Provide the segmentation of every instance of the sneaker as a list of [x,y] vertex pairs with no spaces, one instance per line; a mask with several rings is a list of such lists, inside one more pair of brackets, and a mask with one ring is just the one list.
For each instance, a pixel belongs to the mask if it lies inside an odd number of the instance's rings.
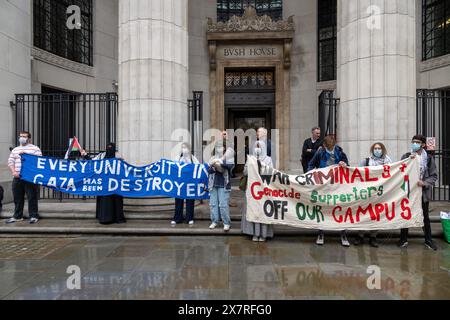
[[356,246],[363,244],[364,244],[364,238],[360,236],[358,236],[354,239],[353,244]]
[[429,240],[425,241],[424,245],[428,248],[432,250],[437,251],[437,246],[431,241],[427,241]]
[[406,248],[408,245],[408,241],[403,239],[402,239],[398,242],[397,246],[398,244],[398,247],[402,248]]
[[258,242],[259,240],[257,236],[253,236],[252,241],[254,242]]
[[174,226],[177,224],[176,221],[171,221],[171,225]]
[[369,241],[369,245],[374,248],[378,248],[379,246],[376,238],[375,237],[371,237]]
[[37,218],[31,218],[29,223],[31,224],[35,224],[40,220]]
[[8,219],[6,222],[8,224],[16,223],[17,222],[21,222],[25,220],[22,218],[18,219],[11,217],[13,218]]
[[322,233],[318,235],[316,242],[317,245],[324,245],[324,233],[323,235]]
[[216,223],[212,223],[209,227],[209,229],[214,229],[218,226],[217,225]]
[[224,231],[227,232],[230,230],[230,225],[224,225]]
[[259,242],[264,242],[267,240],[265,238],[261,237],[259,238]]
[[346,247],[350,247],[350,244],[348,240],[346,235],[344,234],[342,234],[341,237],[341,242],[342,246]]
[[190,225],[194,225],[194,221],[192,220],[187,223]]

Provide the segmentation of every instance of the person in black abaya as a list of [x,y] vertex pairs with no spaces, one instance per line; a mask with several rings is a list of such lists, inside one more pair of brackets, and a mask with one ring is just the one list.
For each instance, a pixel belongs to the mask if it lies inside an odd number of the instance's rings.
[[[108,196],[101,196],[97,197],[96,208],[96,217],[100,224],[104,224],[125,223],[126,221],[123,211],[123,197],[119,195],[112,195]],[[106,148],[106,152],[102,153],[94,159],[98,160],[110,158],[116,158],[116,147],[114,143],[109,143]]]

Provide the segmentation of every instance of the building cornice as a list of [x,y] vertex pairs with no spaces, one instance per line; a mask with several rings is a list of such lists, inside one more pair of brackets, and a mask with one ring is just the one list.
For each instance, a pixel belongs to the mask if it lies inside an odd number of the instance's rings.
[[436,69],[450,65],[450,54],[449,54],[423,61],[420,62],[420,72],[424,72]]
[[77,73],[93,77],[94,75],[94,68],[90,66],[80,63],[72,61],[36,47],[32,47],[32,55],[34,59],[68,70]]

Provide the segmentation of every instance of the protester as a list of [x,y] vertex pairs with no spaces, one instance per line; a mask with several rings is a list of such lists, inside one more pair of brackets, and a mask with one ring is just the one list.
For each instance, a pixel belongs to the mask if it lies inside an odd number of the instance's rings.
[[[179,224],[184,222],[184,221],[190,225],[194,225],[194,212],[195,200],[186,200],[186,216],[184,220],[183,215],[184,204],[185,200],[177,198],[175,200],[175,212],[173,220],[171,221],[171,225]],[[192,164],[199,164],[198,159],[192,154],[190,144],[185,142],[181,147],[181,154],[176,161]]]
[[14,216],[6,221],[8,224],[23,221],[24,197],[26,193],[28,201],[28,208],[30,219],[30,224],[34,224],[38,222],[39,218],[38,209],[38,192],[39,188],[38,186],[20,179],[20,174],[22,163],[21,155],[26,154],[38,156],[42,156],[41,149],[31,143],[31,133],[24,131],[20,133],[19,139],[20,145],[12,150],[8,160],[8,166],[13,176],[12,189],[15,207]]
[[[378,166],[382,166],[387,165],[393,162],[387,154],[387,149],[383,143],[377,142],[371,146],[370,151],[370,157],[363,159],[360,163],[360,167]],[[379,247],[377,240],[377,230],[371,230],[369,233],[369,246],[377,248]],[[364,243],[364,231],[359,232],[354,241],[354,245],[359,245]]]
[[[403,155],[402,160],[406,159],[410,157],[414,159],[417,157],[420,163],[420,179],[417,186],[422,187],[422,203],[424,228],[423,228],[425,239],[424,245],[429,248],[436,251],[437,247],[432,240],[432,234],[429,216],[429,202],[432,197],[432,188],[437,180],[438,178],[437,169],[434,158],[430,155],[429,155],[425,149],[426,145],[426,138],[422,135],[415,135],[412,139],[411,148],[411,152]],[[408,229],[402,229],[400,239],[398,246],[404,248],[408,246]]]
[[[96,203],[96,217],[100,224],[126,223],[126,221],[123,210],[123,197],[119,195],[112,195],[108,196],[98,196]],[[109,143],[106,147],[106,152],[103,152],[93,159],[98,160],[114,158],[119,158],[116,152],[116,147],[114,143]]]
[[308,170],[308,165],[311,160],[314,156],[320,146],[321,146],[322,142],[320,138],[321,136],[321,131],[320,127],[314,127],[312,130],[312,136],[304,141],[302,152],[301,161],[304,172],[305,174]]
[[[326,136],[323,142],[323,146],[318,149],[314,156],[309,163],[307,171],[320,168],[325,168],[331,166],[338,165],[342,167],[346,167],[349,165],[347,157],[342,148],[336,144],[336,139],[332,136]],[[341,234],[341,242],[344,247],[349,247],[350,245],[346,235],[346,231],[342,229]],[[316,242],[317,245],[324,245],[324,234],[323,230],[319,230],[319,233]]]
[[[247,200],[244,194],[244,204],[242,212],[241,229],[242,233],[248,235],[252,236],[252,241],[257,242],[264,242],[268,238],[273,238],[273,226],[267,224],[255,223],[247,221],[246,217],[247,213]],[[264,141],[257,141],[252,151],[252,155],[255,156],[257,160],[268,168],[273,168],[272,159],[266,153],[266,147]],[[248,160],[244,168],[244,176],[248,176]]]
[[220,216],[224,224],[224,231],[227,232],[231,229],[231,223],[229,211],[229,201],[231,190],[230,171],[233,165],[234,164],[230,161],[231,155],[234,159],[234,154],[229,153],[224,159],[226,145],[224,140],[217,142],[215,146],[215,153],[209,162],[208,177],[208,189],[210,193],[210,200],[211,220],[212,222],[209,228],[214,229],[218,226],[219,220],[219,209],[220,211]]

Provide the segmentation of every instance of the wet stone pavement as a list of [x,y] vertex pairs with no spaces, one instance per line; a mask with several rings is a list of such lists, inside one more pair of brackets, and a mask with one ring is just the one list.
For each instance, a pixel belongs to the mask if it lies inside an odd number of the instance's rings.
[[[367,245],[356,247],[344,248],[339,245],[337,238],[328,237],[324,247],[316,247],[313,237],[280,237],[266,243],[253,243],[245,237],[178,237],[89,237],[67,238],[0,238],[0,299],[223,299],[227,300],[280,299],[450,299],[450,246],[442,240],[436,240],[440,250],[434,252],[424,247],[421,239],[411,239],[408,249],[397,249],[394,239],[380,239],[381,247],[375,250]],[[77,265],[81,271],[81,290],[69,290],[67,286],[67,267]],[[372,265],[379,266],[381,274],[380,289],[367,289],[367,268]]]

